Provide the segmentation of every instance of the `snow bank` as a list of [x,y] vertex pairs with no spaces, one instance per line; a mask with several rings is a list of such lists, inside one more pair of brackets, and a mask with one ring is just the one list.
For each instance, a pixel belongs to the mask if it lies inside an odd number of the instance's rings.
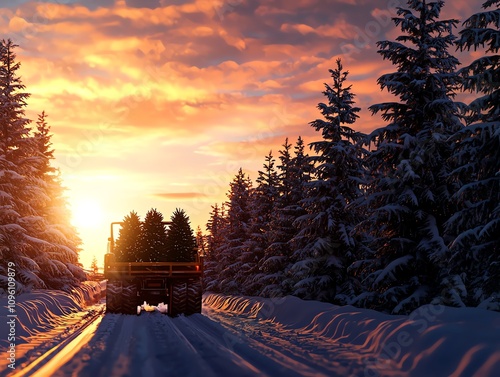
[[79,287],[73,289],[71,293],[78,298],[79,301],[84,303],[84,305],[88,305],[97,303],[102,298],[105,296],[105,281],[101,282],[91,281],[87,281],[82,283]]
[[[16,296],[15,313],[9,313],[17,315],[15,333],[17,346],[26,342],[28,337],[50,332],[55,329],[63,329],[68,327],[68,322],[72,314],[81,312],[85,306],[98,302],[102,295],[103,291],[99,282],[83,282],[80,286],[74,289],[69,293],[61,291],[49,290],[36,290]],[[7,323],[7,297],[0,297],[0,302],[2,309],[0,320],[2,324],[0,328],[0,349],[7,346],[7,332],[9,328],[3,324]]]
[[[17,321],[15,334],[17,344],[21,344],[25,342],[27,337],[43,332],[45,332],[59,325],[62,317],[68,314],[82,310],[83,302],[79,302],[75,297],[67,293],[60,291],[39,291],[35,290],[30,293],[22,294],[17,297],[16,308]],[[6,326],[0,326],[0,348],[7,339]],[[1,321],[7,323],[6,315],[1,315]],[[6,307],[3,297],[1,299],[2,307]]]
[[436,305],[425,305],[407,316],[396,316],[350,306],[340,306],[314,301],[305,301],[292,296],[276,299],[270,299],[251,297],[234,297],[208,293],[204,298],[204,304],[214,309],[227,311],[237,315],[270,321],[301,333],[309,333],[328,338],[335,342],[356,347],[360,354],[365,355],[365,376],[398,375],[421,376],[500,376],[500,313],[474,308],[454,308]]

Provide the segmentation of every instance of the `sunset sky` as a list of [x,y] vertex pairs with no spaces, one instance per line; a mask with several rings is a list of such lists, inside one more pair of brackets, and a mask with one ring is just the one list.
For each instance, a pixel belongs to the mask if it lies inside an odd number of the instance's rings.
[[[54,164],[59,168],[81,237],[84,241],[81,262],[88,267],[93,256],[102,264],[110,221],[119,221],[133,209],[142,217],[151,208],[157,208],[168,220],[176,207],[184,209],[190,218],[194,231],[199,224],[204,231],[211,205],[225,201],[230,182],[241,166],[254,181],[270,149],[276,158],[286,136],[293,144],[300,134],[308,143],[320,137],[308,123],[321,116],[315,105],[325,100],[323,83],[331,81],[328,71],[339,57],[348,71],[358,104],[363,110],[355,128],[366,132],[383,125],[379,117],[371,117],[366,107],[392,97],[379,91],[376,80],[382,73],[394,71],[394,67],[376,54],[376,41],[395,38],[402,33],[388,20],[405,1],[363,0],[84,0],[0,1],[0,31],[3,38],[10,38],[20,46],[16,52],[22,64],[20,73],[29,93],[27,116],[34,120],[41,111],[47,112],[56,158]],[[446,1],[443,16],[462,20],[479,10],[483,0]],[[89,211],[94,215],[86,220]]]

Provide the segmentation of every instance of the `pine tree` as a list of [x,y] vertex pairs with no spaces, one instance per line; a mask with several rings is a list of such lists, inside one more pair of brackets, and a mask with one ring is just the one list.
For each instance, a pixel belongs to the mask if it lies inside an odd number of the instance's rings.
[[264,256],[265,250],[268,246],[268,240],[271,217],[278,191],[277,187],[278,183],[277,173],[275,169],[275,160],[271,150],[264,160],[263,171],[258,171],[257,185],[251,193],[250,217],[248,229],[248,236],[244,243],[242,252],[240,256],[241,265],[235,278],[243,289],[242,293],[248,295],[257,295],[261,293],[264,287],[261,283],[261,278],[264,276],[259,267]]
[[[25,87],[16,73],[20,67],[20,63],[16,63],[14,50],[17,46],[10,40],[1,40],[0,45],[0,245],[1,259],[6,262],[13,262],[19,272],[17,276],[20,290],[24,285],[36,287],[46,286],[38,276],[41,267],[26,254],[26,250],[31,247],[28,241],[27,232],[22,226],[23,219],[30,211],[26,199],[30,196],[26,189],[29,185],[25,176],[26,171],[25,160],[26,151],[31,151],[31,146],[28,136],[30,131],[28,119],[24,118],[24,110],[29,93],[24,92]],[[7,282],[7,267],[3,262],[0,267],[1,287],[5,289]]]
[[70,259],[71,263],[77,264],[78,258],[79,246],[81,242],[75,227],[71,225],[71,215],[65,194],[66,189],[63,187],[59,170],[53,167],[51,162],[54,158],[51,138],[50,127],[47,123],[47,114],[44,112],[38,116],[37,125],[34,135],[36,146],[36,154],[40,158],[32,164],[36,166],[36,178],[40,178],[44,181],[39,185],[44,188],[46,201],[43,202],[43,206],[37,209],[47,221],[48,225],[47,233],[49,233],[56,244],[59,244],[72,250]]
[[218,251],[219,262],[221,265],[221,269],[219,277],[219,288],[221,292],[228,294],[237,294],[242,291],[235,278],[241,266],[241,256],[244,250],[244,243],[248,236],[248,230],[250,218],[250,210],[252,183],[250,179],[240,168],[237,174],[231,183],[226,204],[227,209],[226,222],[223,234],[224,241]]
[[309,144],[316,154],[309,158],[313,166],[314,180],[306,184],[307,193],[302,202],[307,212],[300,220],[302,234],[307,237],[307,242],[299,253],[299,261],[292,267],[299,279],[296,285],[296,294],[308,298],[333,301],[347,280],[347,268],[354,259],[356,242],[351,233],[358,221],[353,210],[348,210],[348,206],[360,197],[364,174],[361,161],[361,150],[357,144],[364,136],[348,126],[356,121],[360,108],[355,107],[351,87],[345,85],[348,73],[343,68],[339,58],[335,71],[330,69],[333,85],[326,84],[324,93],[329,103],[319,103],[318,107],[324,118],[310,122],[316,131],[321,131],[323,140]]
[[97,257],[96,259],[95,255],[94,255],[92,260],[90,268],[91,272],[91,277],[93,280],[97,276],[99,267],[98,266]]
[[294,287],[297,282],[292,266],[300,260],[300,251],[308,241],[308,237],[301,232],[302,219],[307,213],[306,209],[302,205],[307,193],[307,184],[311,181],[313,166],[308,154],[305,151],[305,145],[303,139],[299,136],[294,147],[294,155],[292,158],[289,173],[289,178],[290,183],[285,186],[290,187],[290,191],[283,196],[283,208],[281,212],[283,217],[281,221],[284,225],[291,224],[288,231],[286,246],[283,247],[287,250],[286,266],[283,272],[283,279],[280,285],[284,295],[294,294],[296,288]]
[[63,187],[59,170],[53,167],[51,161],[54,159],[51,138],[50,127],[47,123],[47,114],[44,112],[38,116],[36,131],[34,135],[36,146],[36,155],[39,156],[38,162],[33,164],[36,166],[37,177],[41,178],[40,186],[43,187],[44,195],[43,208],[36,209],[47,221],[46,233],[48,238],[52,243],[61,247],[67,249],[66,261],[75,265],[78,263],[78,254],[81,241],[78,235],[75,227],[71,225],[71,216],[65,193],[66,189]]
[[260,294],[266,297],[274,297],[283,296],[283,291],[281,285],[284,278],[284,274],[289,262],[289,257],[291,253],[288,242],[293,236],[293,220],[283,214],[283,209],[290,204],[289,200],[292,189],[291,170],[292,157],[291,152],[292,144],[288,143],[288,138],[286,138],[281,150],[279,150],[279,155],[280,165],[277,166],[278,170],[276,177],[277,183],[275,196],[269,220],[269,228],[267,234],[267,239],[268,245],[264,252],[264,256],[259,262],[259,269],[261,272],[259,279],[259,284],[262,288]]
[[451,145],[448,138],[462,128],[459,117],[459,105],[453,100],[459,81],[454,69],[460,63],[447,51],[456,39],[452,32],[457,20],[438,20],[444,1],[431,2],[411,0],[407,2],[410,9],[399,8],[393,22],[405,33],[394,41],[378,41],[379,53],[398,67],[396,72],[382,75],[377,81],[381,87],[399,98],[399,102],[390,102],[373,105],[369,108],[373,114],[380,113],[388,125],[373,131],[367,141],[376,148],[367,159],[373,179],[368,190],[366,226],[374,241],[370,246],[373,254],[367,256],[365,275],[366,289],[370,292],[362,295],[365,304],[378,309],[399,312],[409,311],[439,295],[441,286],[446,278],[446,262],[448,255],[447,240],[443,238],[444,224],[452,212],[450,197],[456,188],[446,183],[450,168],[447,162],[451,154]]
[[453,199],[457,202],[458,210],[450,219],[446,225],[446,231],[454,237],[450,247],[452,254],[449,266],[451,276],[447,285],[447,303],[458,305],[477,305],[484,302],[486,306],[500,310],[500,293],[498,285],[500,278],[500,193],[500,160],[498,156],[500,148],[500,57],[498,53],[500,48],[500,1],[488,1],[483,4],[484,12],[474,14],[465,21],[457,45],[461,50],[484,49],[485,54],[458,72],[463,77],[463,90],[480,94],[468,107],[467,126],[456,133],[452,139],[456,147],[451,161],[455,168],[450,175],[450,180],[461,187],[454,195]]
[[499,105],[500,97],[500,57],[498,54],[500,43],[499,37],[500,33],[500,1],[494,0],[483,3],[484,12],[477,13],[468,18],[463,24],[464,28],[460,33],[460,38],[457,42],[457,45],[460,50],[483,49],[485,55],[475,60],[469,65],[461,69],[459,72],[463,78],[463,89],[470,92],[480,93],[481,95],[470,104],[468,108],[470,112],[469,120],[469,124],[477,122],[486,123],[497,122],[500,115]]
[[207,244],[206,237],[203,233],[201,229],[201,226],[198,226],[196,232],[196,244],[198,252],[198,256],[199,255],[203,257],[206,255],[206,250]]
[[288,137],[286,138],[284,144],[282,144],[282,149],[278,151],[280,163],[277,167],[278,171],[277,173],[278,187],[277,196],[274,202],[281,202],[278,206],[283,208],[289,204],[293,204],[290,201],[290,197],[292,192],[294,183],[292,179],[293,170],[292,159],[292,152],[291,152],[293,145],[289,143]]
[[24,109],[27,105],[26,101],[31,94],[24,92],[25,88],[16,72],[20,69],[20,63],[16,61],[16,55],[14,51],[18,46],[10,40],[2,40],[0,44],[0,79],[1,91],[0,96],[2,103],[0,111],[1,137],[0,144],[0,150],[5,159],[10,162],[21,168],[27,168],[22,165],[27,152],[31,150],[29,135],[30,130],[29,126],[30,120],[24,117]]
[[142,227],[140,218],[135,211],[131,211],[129,215],[125,216],[122,222],[122,226],[119,230],[119,234],[115,242],[114,252],[116,261],[121,262],[141,262],[143,257],[141,241],[142,237]]
[[141,234],[140,238],[141,252],[140,260],[146,262],[155,262],[166,261],[168,260],[167,241],[167,229],[164,223],[163,215],[156,209],[151,208],[147,213],[141,226]]
[[43,111],[38,117],[36,124],[36,130],[34,134],[34,138],[36,147],[35,153],[35,157],[41,157],[34,160],[32,164],[35,168],[35,173],[38,177],[43,178],[50,176],[56,175],[57,170],[51,165],[51,162],[54,158],[54,149],[52,149],[52,144],[51,140],[52,136],[50,133],[50,127],[47,122],[48,115]]
[[207,240],[207,247],[204,262],[204,275],[203,282],[205,290],[216,292],[220,290],[220,273],[222,270],[222,264],[220,261],[220,256],[221,248],[224,242],[224,230],[226,223],[224,204],[220,207],[216,203],[210,212],[209,219],[206,225],[206,230],[208,231]]
[[269,227],[266,238],[268,245],[259,264],[260,275],[258,284],[262,287],[261,295],[268,297],[280,297],[291,293],[291,288],[285,284],[290,275],[292,248],[290,242],[294,236],[296,230],[293,224],[296,218],[305,213],[298,203],[303,199],[302,185],[308,180],[308,176],[303,172],[304,150],[303,140],[299,137],[296,144],[294,157],[291,152],[292,146],[286,139],[279,153],[280,163],[277,167],[277,181],[275,197],[269,219]]
[[181,262],[195,262],[197,254],[196,241],[191,227],[189,218],[184,210],[177,208],[171,216],[171,223],[167,233],[166,243],[167,257],[168,261]]
[[[36,200],[31,203],[34,211],[38,216],[34,218],[31,234],[38,239],[43,240],[44,244],[38,244],[34,249],[33,259],[40,265],[41,269],[39,276],[45,283],[49,287],[57,289],[68,290],[80,281],[85,279],[85,275],[78,261],[79,246],[81,242],[76,230],[70,223],[70,218],[67,204],[63,195],[64,190],[59,179],[58,172],[50,163],[54,159],[51,139],[50,128],[47,123],[47,115],[43,111],[36,121],[37,125],[33,137],[35,149],[29,163],[32,169],[30,176],[31,184],[39,190]],[[54,213],[61,213],[67,211],[67,217],[55,217]]]
[[[10,40],[1,40],[0,45],[0,253],[3,260],[15,263],[16,267],[19,289],[37,287],[69,290],[86,277],[78,261],[78,248],[81,242],[74,229],[70,227],[69,217],[55,217],[54,207],[59,208],[59,214],[68,214],[66,202],[62,198],[62,188],[50,164],[54,154],[50,147],[50,136],[44,113],[39,117],[35,133],[29,126],[31,120],[25,119],[25,109],[29,95],[17,74],[20,67],[14,51],[17,46]],[[4,266],[0,266],[0,288],[6,280]]]

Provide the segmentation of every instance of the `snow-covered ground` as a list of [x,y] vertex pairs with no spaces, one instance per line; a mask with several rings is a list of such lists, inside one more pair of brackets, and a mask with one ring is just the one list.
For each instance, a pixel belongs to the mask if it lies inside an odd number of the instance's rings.
[[212,318],[220,319],[223,324],[228,312],[241,317],[260,319],[259,323],[273,324],[282,333],[290,332],[299,338],[309,336],[329,345],[325,350],[320,347],[305,351],[312,355],[328,353],[330,357],[341,363],[354,358],[360,366],[350,372],[357,376],[500,376],[500,313],[472,308],[455,308],[427,305],[420,308],[408,316],[396,316],[348,306],[341,307],[314,301],[304,301],[291,296],[280,299],[271,299],[232,297],[210,295],[205,300],[207,314]]
[[[16,327],[16,370],[8,369],[6,331],[8,318],[2,312],[0,372],[1,376],[20,375],[37,357],[41,358],[57,344],[62,344],[57,351],[60,357],[46,358],[26,375],[63,376],[152,376],[157,375],[182,376],[425,376],[500,376],[500,313],[477,309],[461,309],[438,306],[423,306],[409,316],[392,316],[369,310],[338,306],[291,297],[272,299],[205,294],[202,314],[171,318],[157,311],[134,316],[112,314],[98,315],[104,304],[84,305],[96,299],[98,288],[73,297],[60,292],[36,292],[17,297],[18,323]],[[76,329],[87,320],[89,325],[79,333]],[[91,324],[89,318],[98,318]]]

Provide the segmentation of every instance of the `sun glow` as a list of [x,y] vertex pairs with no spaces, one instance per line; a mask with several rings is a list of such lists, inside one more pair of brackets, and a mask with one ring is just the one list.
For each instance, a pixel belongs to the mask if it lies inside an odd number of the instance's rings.
[[72,208],[72,213],[73,223],[77,228],[96,228],[102,226],[103,217],[103,213],[101,207],[97,201],[93,199],[87,198],[78,201]]

